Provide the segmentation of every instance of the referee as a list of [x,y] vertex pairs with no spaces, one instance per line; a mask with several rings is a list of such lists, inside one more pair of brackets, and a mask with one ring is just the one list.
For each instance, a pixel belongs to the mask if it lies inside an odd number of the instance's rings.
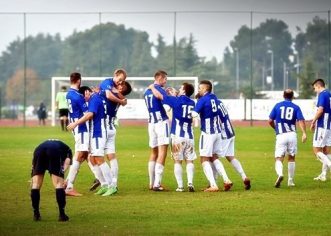
[[44,176],[46,169],[50,173],[53,185],[56,191],[56,198],[59,210],[59,221],[68,221],[69,217],[65,213],[66,198],[64,188],[64,173],[65,171],[71,163],[72,159],[72,152],[69,146],[68,146],[60,140],[50,139],[45,141],[35,148],[33,156],[31,177],[32,177],[31,197],[32,205],[34,212],[34,220],[40,222],[41,218],[39,210],[40,196],[40,190],[42,186]]
[[61,89],[62,90],[58,92],[56,96],[56,106],[59,110],[59,115],[62,131],[66,131],[66,127],[68,124],[68,106],[66,98],[67,93],[66,86],[62,86]]

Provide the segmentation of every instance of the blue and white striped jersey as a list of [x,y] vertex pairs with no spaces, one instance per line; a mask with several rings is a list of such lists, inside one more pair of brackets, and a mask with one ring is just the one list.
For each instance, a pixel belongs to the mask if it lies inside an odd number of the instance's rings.
[[113,93],[112,91],[112,88],[115,87],[115,84],[112,77],[106,79],[100,83],[100,94],[103,99],[103,100],[106,105],[106,111],[107,117],[106,119],[110,129],[114,129],[114,125],[113,123],[117,113],[118,107],[119,109],[120,104],[117,103],[109,100],[106,96],[106,91],[108,90],[114,94],[117,98],[118,96],[118,95]]
[[99,86],[100,90],[100,94],[106,98],[106,90],[107,90],[111,91],[114,86],[115,88],[115,84],[113,80],[113,77],[108,77],[110,78],[107,78],[101,82]]
[[[120,104],[109,100],[107,98],[106,102],[107,106],[107,121],[110,129],[115,129],[114,125],[114,121],[116,117],[118,109],[119,109]],[[113,93],[114,96],[118,97],[118,94]]]
[[176,135],[174,136],[181,137],[190,139],[194,138],[192,126],[192,116],[191,114],[195,106],[195,102],[187,96],[186,95],[182,95],[178,97],[172,96],[164,96],[163,99],[163,103],[170,106],[171,107],[173,111],[173,115],[171,127],[171,134]]
[[222,130],[221,132],[223,140],[224,139],[229,139],[235,136],[235,133],[230,120],[227,109],[226,108],[220,99],[219,101],[218,99],[219,117],[221,122]]
[[304,120],[304,118],[301,110],[300,107],[293,103],[289,100],[284,100],[284,101],[277,103],[272,110],[269,116],[269,118],[275,122],[275,130],[276,134],[280,134],[290,132],[296,132],[296,122],[300,120]]
[[319,127],[326,129],[331,129],[330,125],[331,119],[331,101],[330,103],[331,97],[329,90],[325,89],[318,95],[316,107],[323,107],[323,113],[321,117],[317,120],[317,122],[316,126]]
[[207,93],[199,99],[194,110],[194,111],[200,115],[201,125],[201,131],[210,134],[220,133],[222,128],[220,123],[219,120],[219,116],[218,99],[215,94],[209,93]]
[[90,98],[88,104],[88,112],[92,112],[93,113],[93,117],[91,121],[91,129],[90,131],[93,138],[98,137],[102,137],[103,132],[106,130],[105,121],[106,116],[106,112],[103,104],[103,100],[99,94],[95,93],[93,93]]
[[[166,112],[161,101],[155,97],[150,89],[147,89],[144,95],[144,97],[147,109],[148,109],[149,117],[149,123],[157,123],[168,119]],[[155,89],[157,89],[164,97],[168,95],[166,93],[165,91],[160,85],[154,84]]]
[[[84,98],[82,94],[79,93],[77,89],[70,88],[66,96],[67,102],[68,103],[69,117],[70,122],[73,122],[78,119],[82,117],[87,110],[87,105]],[[83,123],[78,126],[78,133],[87,132],[88,128],[87,123]]]

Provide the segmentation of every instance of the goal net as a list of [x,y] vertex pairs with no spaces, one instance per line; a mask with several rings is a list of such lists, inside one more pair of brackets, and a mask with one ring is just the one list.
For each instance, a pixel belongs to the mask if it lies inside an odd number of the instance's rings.
[[[127,77],[126,81],[130,83],[132,87],[132,91],[130,95],[127,96],[128,102],[126,106],[120,106],[117,115],[118,119],[148,119],[148,114],[143,96],[146,89],[154,80],[154,77]],[[52,107],[51,114],[51,123],[54,127],[56,123],[56,119],[58,119],[58,114],[55,107],[55,101],[57,92],[59,92],[62,86],[70,87],[69,77],[52,77],[51,94],[51,102],[52,100],[51,109]],[[195,88],[195,94],[198,90],[198,77],[168,77],[166,87],[174,87],[178,90],[182,83],[187,82],[193,84]],[[82,77],[82,85],[89,86],[96,86],[107,77]]]

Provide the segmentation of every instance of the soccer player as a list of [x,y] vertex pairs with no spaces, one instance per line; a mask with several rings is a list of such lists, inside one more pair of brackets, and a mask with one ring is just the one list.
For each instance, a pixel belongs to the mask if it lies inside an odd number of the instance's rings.
[[61,127],[62,131],[66,131],[66,127],[68,124],[68,106],[66,98],[67,93],[66,88],[66,86],[62,86],[61,89],[61,91],[57,93],[56,98],[56,106],[59,110],[59,115]]
[[235,157],[234,152],[235,137],[235,133],[229,117],[228,112],[222,101],[218,100],[219,115],[221,123],[222,128],[221,131],[222,141],[221,139],[222,147],[222,151],[220,155],[220,157],[225,157],[232,165],[237,172],[241,177],[243,181],[245,190],[249,190],[251,187],[250,179],[247,177],[239,160]]
[[[72,164],[70,167],[68,175],[66,181],[66,195],[71,196],[81,196],[81,194],[76,191],[73,186],[81,164],[86,160],[87,160],[89,148],[89,132],[87,123],[82,123],[72,130],[74,136],[75,142],[75,153]],[[70,80],[71,86],[68,92],[66,97],[68,105],[69,113],[69,119],[71,123],[76,121],[82,117],[87,110],[87,105],[84,98],[82,94],[78,91],[81,85],[81,74],[76,72],[75,72],[70,75]]]
[[322,162],[322,173],[314,179],[317,180],[325,181],[326,177],[327,169],[331,167],[331,157],[330,153],[331,139],[331,126],[330,128],[331,119],[330,96],[331,98],[330,92],[325,87],[325,83],[323,79],[316,79],[312,84],[313,88],[317,95],[317,105],[316,103],[317,110],[312,121],[310,126],[310,130],[313,131],[314,129],[313,144],[313,149],[314,153],[318,159]]
[[[115,140],[115,134],[113,128],[111,125],[112,121],[110,115],[113,104],[119,104],[123,106],[127,105],[127,101],[124,96],[120,93],[116,93],[116,96],[113,91],[116,90],[117,86],[122,84],[126,80],[127,74],[124,69],[118,69],[114,71],[114,76],[106,79],[100,83],[99,87],[100,91],[99,92],[103,99],[106,104],[107,112],[106,122],[107,124],[107,132],[106,151],[107,157],[110,149],[113,153],[112,145],[114,148],[115,144],[114,142],[114,146],[110,143]],[[117,186],[118,170],[118,162],[114,155],[111,158],[109,155],[112,175],[114,179],[113,179]],[[112,188],[114,192],[118,188]]]
[[196,158],[194,143],[194,137],[192,125],[192,118],[191,114],[195,106],[195,102],[189,97],[194,93],[194,85],[187,83],[183,83],[179,90],[178,96],[164,96],[156,90],[153,84],[149,87],[152,91],[154,95],[161,100],[162,100],[163,104],[167,105],[173,110],[171,129],[171,146],[172,154],[174,161],[174,174],[178,185],[177,192],[184,192],[182,161],[186,160],[187,184],[189,192],[194,192],[193,178],[194,174],[194,164],[193,162]]
[[88,86],[83,86],[78,90],[84,97],[88,105],[88,111],[79,119],[69,124],[67,128],[71,130],[75,129],[78,125],[83,124],[90,120],[91,129],[90,132],[90,144],[91,148],[90,153],[90,160],[93,166],[94,172],[98,178],[102,186],[96,194],[98,195],[107,196],[109,195],[103,195],[109,190],[112,179],[109,165],[104,161],[106,138],[106,123],[105,125],[106,113],[105,108],[103,104],[103,100],[98,93],[92,93],[92,90]]
[[41,217],[39,209],[40,199],[40,190],[42,186],[45,172],[47,169],[51,176],[53,185],[55,189],[56,193],[56,198],[58,206],[59,212],[59,221],[68,221],[69,217],[65,214],[66,198],[65,192],[63,187],[64,183],[64,173],[70,164],[72,159],[72,151],[66,144],[59,140],[50,139],[45,141],[35,148],[33,156],[31,178],[32,176],[31,198],[32,206],[34,211],[34,215],[33,219],[36,221],[40,221]]
[[[107,111],[107,136],[105,148],[105,153],[110,164],[112,177],[111,187],[107,194],[111,195],[116,194],[118,190],[117,186],[118,182],[118,177],[119,167],[117,158],[115,154],[116,127],[114,123],[116,118],[117,112],[120,105],[119,103],[111,101],[107,99],[106,103]],[[111,92],[114,96],[118,97],[124,97],[131,93],[132,89],[130,84],[125,81],[112,88]]]
[[276,104],[272,110],[269,116],[269,125],[275,130],[276,134],[275,157],[275,167],[277,178],[274,187],[279,188],[283,179],[283,163],[285,155],[288,154],[288,186],[290,187],[295,186],[294,182],[295,166],[295,158],[297,151],[297,143],[296,124],[297,121],[302,131],[302,136],[301,140],[303,143],[307,140],[306,133],[306,127],[304,118],[301,111],[300,107],[293,103],[292,102],[294,94],[291,89],[286,89],[283,94],[285,100]]
[[[149,138],[150,155],[148,164],[149,182],[149,189],[156,191],[162,191],[165,189],[161,186],[162,176],[164,171],[164,167],[165,161],[167,154],[167,150],[169,143],[169,120],[161,101],[154,96],[151,89],[147,89],[144,95],[146,106],[148,110],[149,116],[148,128]],[[154,87],[164,96],[166,96],[166,91],[162,88],[166,85],[167,79],[167,72],[160,70],[154,74]]]
[[127,100],[125,98],[121,97],[120,98],[114,95],[111,91],[113,87],[115,87],[120,84],[124,81],[126,80],[127,74],[125,70],[123,69],[118,69],[114,71],[114,76],[112,77],[107,78],[99,84],[101,94],[107,98],[109,100],[120,104],[124,106],[127,104]]
[[201,132],[199,146],[200,157],[204,173],[206,177],[209,182],[209,187],[204,190],[206,192],[215,192],[220,191],[218,187],[215,180],[211,164],[213,164],[219,175],[223,177],[224,183],[224,190],[227,191],[232,187],[232,183],[230,179],[229,179],[222,163],[218,158],[215,158],[215,156],[222,155],[222,134],[221,136],[222,127],[219,121],[219,116],[218,99],[215,94],[212,93],[212,83],[207,80],[201,80],[199,86],[198,95],[199,99],[192,114],[193,118],[200,116],[201,124]]

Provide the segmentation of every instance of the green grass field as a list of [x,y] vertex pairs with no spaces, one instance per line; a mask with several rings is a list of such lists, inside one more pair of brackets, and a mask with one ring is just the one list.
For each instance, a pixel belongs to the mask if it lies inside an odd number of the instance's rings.
[[[173,173],[173,164],[168,154],[163,183],[170,190],[166,192],[154,192],[148,190],[147,162],[149,153],[146,127],[122,127],[118,128],[117,147],[120,168],[119,181],[119,191],[117,195],[109,197],[96,196],[88,190],[93,178],[86,164],[82,165],[75,185],[76,189],[85,195],[76,198],[68,197],[66,211],[70,218],[69,222],[57,222],[57,206],[54,193],[49,176],[46,176],[41,193],[41,209],[42,221],[36,223],[32,219],[32,210],[30,200],[30,174],[32,153],[36,145],[48,138],[59,138],[74,148],[72,134],[61,132],[59,127],[11,128],[0,128],[0,164],[1,168],[0,201],[0,235],[327,235],[331,234],[330,223],[331,203],[330,205],[331,184],[330,179],[323,183],[313,181],[313,177],[320,173],[321,165],[312,155],[311,146],[311,132],[306,144],[299,144],[295,182],[296,186],[292,188],[287,188],[287,162],[284,166],[285,179],[281,188],[276,190],[273,186],[276,176],[274,169],[274,134],[271,128],[261,127],[236,128],[236,153],[252,183],[252,190],[245,191],[240,177],[226,160],[222,160],[234,185],[230,192],[206,193],[199,191],[208,185],[198,159],[195,163],[195,193],[185,192],[181,193],[175,192],[176,182]],[[222,181],[218,180],[220,187]]]

